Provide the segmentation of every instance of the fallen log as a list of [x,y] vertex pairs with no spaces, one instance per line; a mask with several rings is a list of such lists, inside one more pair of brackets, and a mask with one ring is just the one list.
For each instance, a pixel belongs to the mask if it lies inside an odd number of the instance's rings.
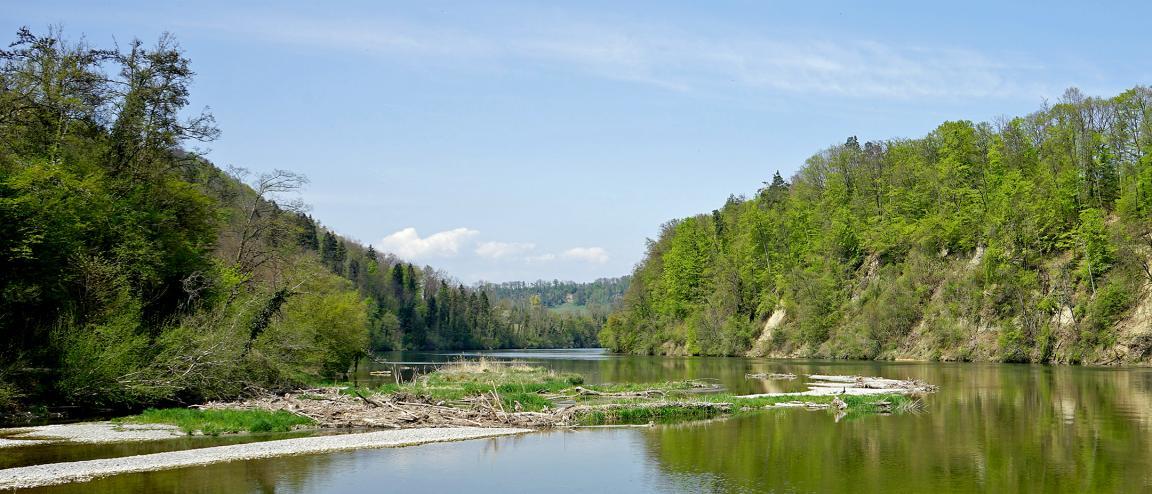
[[745,375],[745,379],[754,379],[777,380],[794,380],[798,378],[795,374],[787,373],[750,373]]
[[364,396],[359,390],[354,390],[355,395],[363,401],[368,404],[374,407],[378,408],[382,406],[381,404]]
[[638,397],[649,398],[655,396],[666,396],[667,394],[664,390],[653,389],[631,392],[602,392],[585,388],[577,385],[574,389],[579,395],[586,396],[613,397]]

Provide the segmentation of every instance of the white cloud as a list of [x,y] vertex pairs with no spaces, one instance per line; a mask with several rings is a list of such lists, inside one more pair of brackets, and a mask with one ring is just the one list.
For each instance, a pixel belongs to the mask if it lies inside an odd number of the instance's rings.
[[393,253],[401,258],[411,260],[438,257],[452,257],[458,254],[461,247],[466,240],[478,234],[478,231],[466,228],[459,228],[435,233],[426,237],[421,238],[415,228],[409,227],[393,233],[383,238],[378,245],[382,251]]
[[609,259],[607,252],[602,247],[574,247],[563,252],[562,256],[567,259],[577,260],[587,262],[601,264],[606,263]]
[[492,259],[498,259],[525,254],[535,249],[535,244],[531,243],[503,242],[491,241],[480,243],[475,250],[475,253],[480,256]]

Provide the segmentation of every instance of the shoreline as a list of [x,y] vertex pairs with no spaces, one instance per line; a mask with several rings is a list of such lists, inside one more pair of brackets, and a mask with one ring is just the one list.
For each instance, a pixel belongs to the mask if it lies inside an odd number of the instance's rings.
[[287,439],[113,458],[27,466],[0,470],[0,490],[12,490],[88,481],[98,478],[121,474],[146,472],[200,466],[225,462],[355,450],[410,446],[431,443],[486,438],[527,433],[530,429],[506,428],[455,427],[451,428],[422,428],[381,431],[342,435]]

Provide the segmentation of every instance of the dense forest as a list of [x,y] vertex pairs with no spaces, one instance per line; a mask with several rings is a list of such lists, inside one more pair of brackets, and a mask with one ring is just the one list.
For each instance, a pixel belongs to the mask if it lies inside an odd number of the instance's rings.
[[307,251],[312,251],[331,272],[350,281],[369,302],[370,349],[374,351],[403,350],[442,350],[516,348],[563,348],[596,346],[598,330],[606,320],[606,310],[595,313],[557,313],[531,299],[507,298],[491,294],[483,287],[469,287],[428,266],[422,268],[343,237],[318,225],[310,216],[297,212],[295,218],[298,246]]
[[1137,87],[1110,98],[1088,97],[1072,88],[1056,103],[1027,116],[989,123],[945,122],[924,138],[859,143],[855,137],[812,156],[788,182],[777,173],[753,198],[733,197],[713,212],[667,223],[635,271],[620,310],[613,314],[600,336],[603,345],[622,352],[677,354],[804,356],[870,359],[901,358],[1109,364],[1147,360],[1152,350],[1152,310],[1148,293],[1152,272],[1152,88]]
[[482,283],[478,288],[488,293],[497,300],[525,301],[551,308],[571,307],[590,308],[610,308],[622,297],[628,285],[629,276],[617,278],[603,278],[585,283],[555,280],[550,281],[540,280],[531,283],[520,281],[497,283]]
[[211,114],[187,109],[192,69],[172,37],[164,36],[152,47],[137,41],[116,49],[100,49],[23,29],[0,57],[0,289],[0,412],[33,404],[122,409],[157,403],[185,403],[290,387],[339,376],[370,350],[594,345],[600,321],[586,314],[560,314],[512,300],[490,301],[487,291],[463,286],[429,267],[419,268],[345,238],[315,222],[293,196],[308,180],[287,170],[254,175],[239,169],[222,171],[188,147],[219,136]]

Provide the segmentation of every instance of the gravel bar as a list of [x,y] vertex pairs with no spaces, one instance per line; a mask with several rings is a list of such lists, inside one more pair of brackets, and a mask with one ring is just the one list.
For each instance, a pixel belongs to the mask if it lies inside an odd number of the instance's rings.
[[527,429],[460,427],[456,428],[425,428],[383,431],[366,433],[289,439],[106,459],[38,465],[0,470],[0,490],[18,489],[85,481],[105,476],[197,466],[230,461],[259,459],[293,455],[312,454],[361,449],[409,446],[427,443],[473,439],[532,432]]
[[109,443],[118,442],[160,440],[177,438],[188,435],[175,426],[160,424],[120,424],[108,422],[91,422],[87,423],[62,424],[8,429],[0,429],[0,448],[64,441],[84,443]]

